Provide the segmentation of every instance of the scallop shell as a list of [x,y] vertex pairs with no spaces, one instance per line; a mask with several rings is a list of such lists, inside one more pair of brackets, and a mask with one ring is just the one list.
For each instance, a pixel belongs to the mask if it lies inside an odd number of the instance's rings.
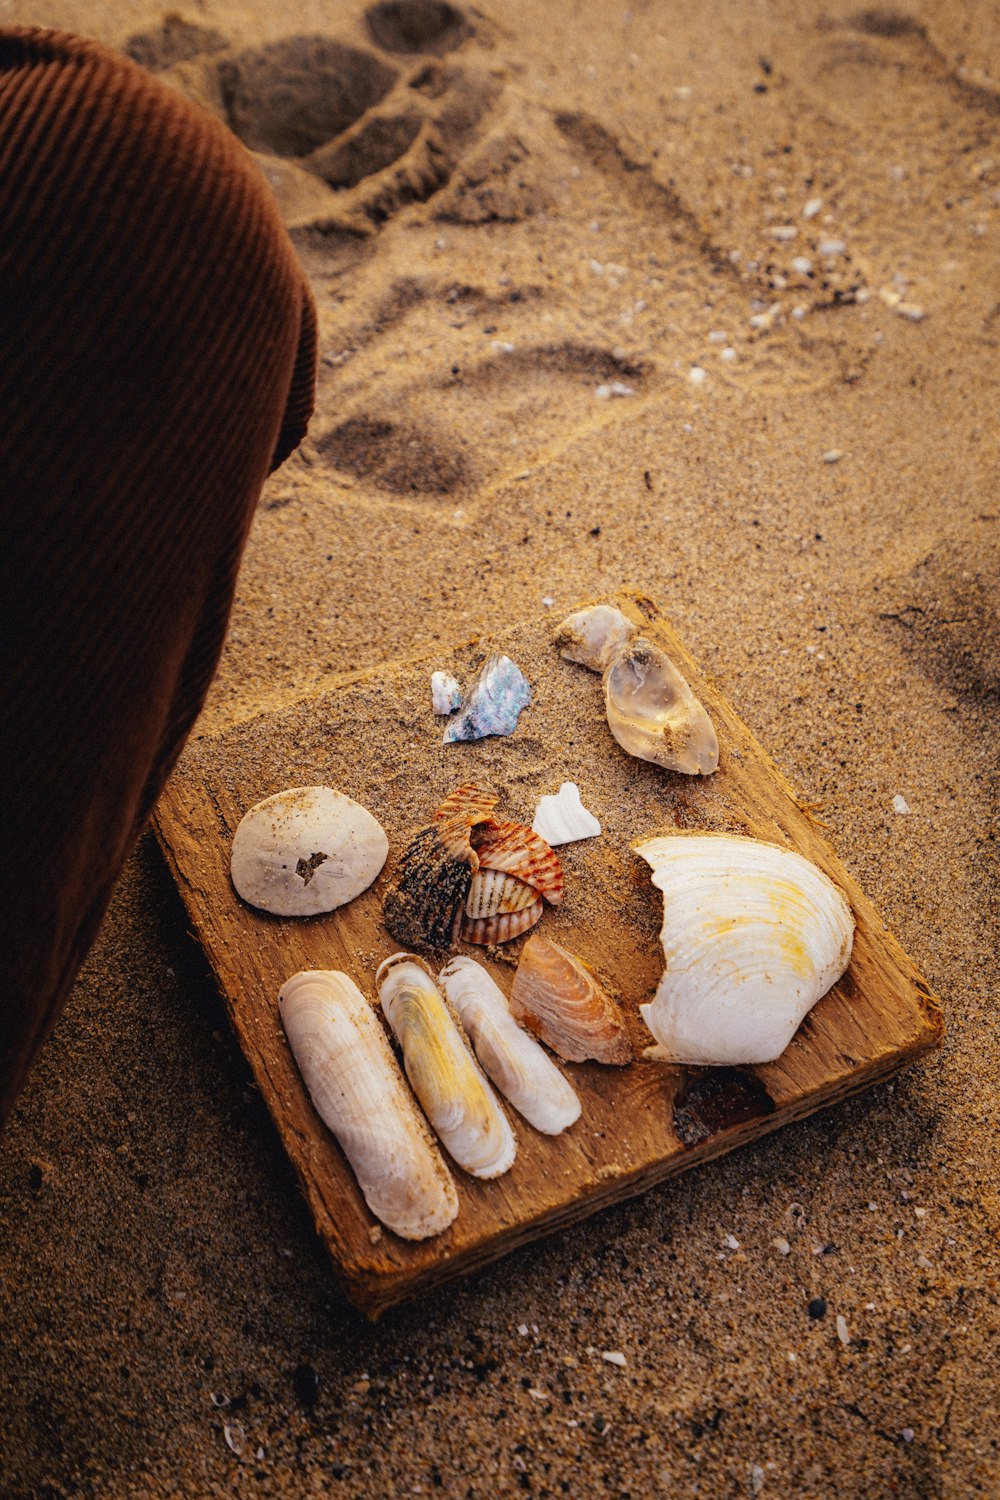
[[289,789],[268,797],[248,810],[234,834],[231,855],[231,877],[238,894],[253,906],[280,916],[307,916],[330,911],[354,899],[374,881],[385,861],[389,847],[386,834],[372,814],[349,797],[325,785]]
[[540,799],[532,824],[533,830],[551,845],[560,845],[596,836],[601,833],[601,825],[597,818],[583,806],[578,786],[573,782],[563,782],[558,793],[544,796]]
[[472,827],[489,817],[499,798],[472,783],[463,783],[445,799],[434,815],[434,821],[416,834],[398,862],[394,883],[385,900],[383,912],[386,927],[397,940],[410,946],[449,947],[458,938],[465,904],[474,873],[479,870],[479,859],[469,838]]
[[382,1008],[401,1046],[406,1074],[436,1134],[455,1161],[475,1177],[489,1179],[505,1173],[515,1160],[516,1144],[510,1124],[468,1050],[434,980],[418,958],[401,952],[381,963],[376,978]]
[[821,870],[797,852],[747,837],[718,834],[677,833],[639,843],[636,851],[652,866],[652,882],[664,895],[664,915],[661,937],[667,966],[653,1001],[639,1008],[659,1047],[646,1054],[689,1064],[748,1065],[772,1061],[785,1049],[806,1014],[848,968],[855,924],[845,895]]
[[484,664],[477,681],[461,710],[448,724],[443,734],[443,744],[475,740],[492,735],[507,736],[514,732],[521,710],[530,703],[532,696],[530,684],[513,661],[506,655],[494,654]]
[[525,944],[512,988],[510,1006],[513,1017],[567,1061],[579,1062],[590,1059],[607,1064],[624,1065],[632,1060],[633,1050],[619,1009],[578,957],[537,933]]
[[582,1109],[575,1091],[538,1043],[515,1023],[503,993],[484,967],[469,957],[455,957],[444,967],[438,980],[474,1046],[478,1060],[494,1084],[526,1120],[540,1132],[557,1136],[578,1119]]
[[556,633],[555,643],[565,659],[581,664],[598,673],[603,673],[614,658],[624,650],[636,632],[636,626],[617,608],[607,605],[598,605],[574,612],[562,622]]
[[458,1201],[454,1183],[394,1059],[387,1037],[371,1006],[348,976],[330,970],[294,974],[280,989],[279,1004],[282,1022],[305,1085],[319,1114],[338,1141],[355,1174],[369,1209],[382,1223],[405,1239],[422,1239],[441,1233],[457,1217]]
[[642,637],[635,639],[611,661],[603,677],[608,724],[615,739],[631,755],[669,769],[692,775],[707,775],[717,770],[719,751],[716,733],[708,714],[670,658],[656,645]]
[[538,921],[543,911],[543,900],[553,905],[561,904],[564,892],[564,877],[560,862],[548,844],[530,828],[516,822],[497,822],[492,819],[472,830],[471,838],[480,866],[470,885],[460,935],[466,941],[482,945],[507,941],[526,931]]

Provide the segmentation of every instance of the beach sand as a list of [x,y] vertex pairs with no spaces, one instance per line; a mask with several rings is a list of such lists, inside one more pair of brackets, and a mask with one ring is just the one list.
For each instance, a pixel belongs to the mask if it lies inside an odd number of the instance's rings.
[[[1,18],[78,30],[125,49],[217,108],[220,76],[249,79],[231,107],[271,177],[317,296],[322,340],[318,405],[307,442],[266,487],[245,560],[227,649],[197,735],[209,736],[364,670],[569,608],[630,583],[652,595],[793,784],[944,1003],[945,1047],[885,1085],[527,1248],[449,1290],[368,1326],[342,1297],[151,835],[129,861],[101,936],[0,1145],[0,1492],[6,1497],[398,1495],[957,1497],[996,1494],[997,1025],[995,1012],[998,621],[997,373],[1000,342],[1000,5],[907,0],[891,9],[772,0],[682,7],[492,0],[463,14],[426,4],[421,26],[391,6],[199,2],[174,20],[144,1],[13,4]],[[321,157],[340,189],[290,164],[336,133],[346,137]]]

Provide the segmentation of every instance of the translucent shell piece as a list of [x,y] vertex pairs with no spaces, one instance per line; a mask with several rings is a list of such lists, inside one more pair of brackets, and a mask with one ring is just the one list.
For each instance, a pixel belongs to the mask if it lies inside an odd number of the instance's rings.
[[401,952],[381,963],[376,978],[382,1008],[401,1046],[405,1070],[420,1103],[443,1145],[459,1165],[478,1178],[491,1179],[507,1171],[515,1160],[516,1144],[511,1126],[470,1053],[432,976],[416,957]]
[[641,636],[614,658],[603,675],[608,724],[616,741],[631,755],[669,769],[692,775],[707,775],[717,770],[719,751],[716,733],[708,714],[670,658],[656,645]]
[[253,906],[281,916],[307,916],[330,911],[354,899],[374,881],[386,859],[389,844],[385,832],[370,812],[349,797],[325,785],[287,789],[263,800],[248,811],[235,832],[231,854],[231,877],[238,894]]
[[620,610],[608,605],[599,605],[573,612],[559,627],[555,639],[556,645],[565,659],[581,664],[598,673],[603,673],[614,658],[624,650],[636,632],[636,628]]
[[531,702],[532,694],[530,685],[516,664],[506,655],[494,654],[485,662],[478,679],[461,710],[449,723],[444,731],[443,744],[474,740],[493,735],[507,736],[514,732],[521,710]]
[[816,866],[795,851],[749,838],[722,834],[679,833],[649,840],[635,847],[652,868],[652,881],[665,897],[661,938],[667,967],[653,1000],[639,1009],[659,1046],[646,1054],[689,1064],[747,1065],[772,1061],[782,1053],[808,1011],[846,971],[852,950],[854,922],[845,894]]
[[601,833],[601,825],[597,818],[583,806],[579,787],[573,782],[563,782],[558,793],[544,796],[540,799],[532,824],[533,830],[550,844],[555,846],[596,836]]
[[574,954],[536,933],[525,944],[512,988],[510,1006],[513,1017],[567,1061],[580,1062],[588,1059],[621,1066],[631,1061],[634,1053],[618,1005],[605,993],[590,970]]
[[474,1046],[478,1060],[494,1084],[529,1123],[544,1134],[558,1135],[577,1120],[582,1109],[575,1091],[538,1043],[515,1023],[505,997],[486,969],[469,957],[455,957],[442,970],[438,980]]
[[457,1217],[458,1201],[454,1183],[396,1063],[383,1028],[368,1002],[347,975],[329,970],[294,974],[279,990],[279,1010],[288,1041],[316,1110],[335,1136],[355,1174],[369,1209],[381,1222],[403,1238],[417,1240],[441,1233]]

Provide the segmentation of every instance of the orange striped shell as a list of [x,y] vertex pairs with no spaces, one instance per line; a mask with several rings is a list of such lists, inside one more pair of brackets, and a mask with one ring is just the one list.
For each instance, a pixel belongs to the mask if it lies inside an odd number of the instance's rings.
[[510,1010],[515,1019],[567,1061],[579,1062],[589,1059],[608,1064],[623,1065],[632,1060],[633,1049],[618,1005],[607,995],[586,965],[573,954],[537,933],[524,946],[510,996]]

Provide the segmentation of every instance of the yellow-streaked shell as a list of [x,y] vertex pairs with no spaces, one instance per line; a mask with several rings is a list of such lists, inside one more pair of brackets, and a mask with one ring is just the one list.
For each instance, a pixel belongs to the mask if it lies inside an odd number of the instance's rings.
[[574,1089],[537,1042],[514,1021],[502,991],[485,968],[470,957],[454,957],[441,971],[439,982],[473,1044],[478,1059],[488,1076],[519,1113],[536,1129],[551,1136],[561,1133],[578,1119],[582,1108]]
[[772,1061],[785,1049],[806,1014],[846,971],[852,950],[854,921],[845,895],[817,866],[795,851],[744,836],[684,832],[651,839],[635,847],[652,868],[652,882],[664,895],[664,915],[661,935],[666,967],[653,1001],[639,1008],[659,1047],[646,1054],[688,1064],[748,1065]]
[[401,952],[381,963],[376,978],[382,1008],[401,1047],[406,1074],[435,1132],[453,1159],[471,1175],[487,1179],[502,1175],[513,1163],[517,1147],[511,1126],[467,1047],[432,976],[418,958]]
[[537,933],[524,946],[511,990],[510,1005],[512,1016],[565,1060],[575,1062],[590,1060],[621,1066],[631,1061],[634,1053],[619,1006],[608,996],[584,962],[568,950]]
[[288,1041],[315,1108],[337,1140],[353,1170],[369,1209],[381,1222],[403,1238],[417,1240],[439,1234],[453,1222],[459,1209],[456,1188],[393,1056],[389,1041],[371,1005],[349,977],[336,971],[301,971],[285,982],[279,993],[279,1010]]
[[231,853],[231,876],[238,895],[255,907],[280,916],[306,916],[328,912],[354,899],[374,881],[387,858],[388,842],[385,832],[370,812],[346,795],[326,786],[288,788],[259,802],[245,814],[234,835]]
[[719,750],[717,735],[708,714],[679,670],[658,645],[639,636],[613,658],[603,676],[607,721],[615,739],[630,755],[688,775],[709,775],[718,768]]

